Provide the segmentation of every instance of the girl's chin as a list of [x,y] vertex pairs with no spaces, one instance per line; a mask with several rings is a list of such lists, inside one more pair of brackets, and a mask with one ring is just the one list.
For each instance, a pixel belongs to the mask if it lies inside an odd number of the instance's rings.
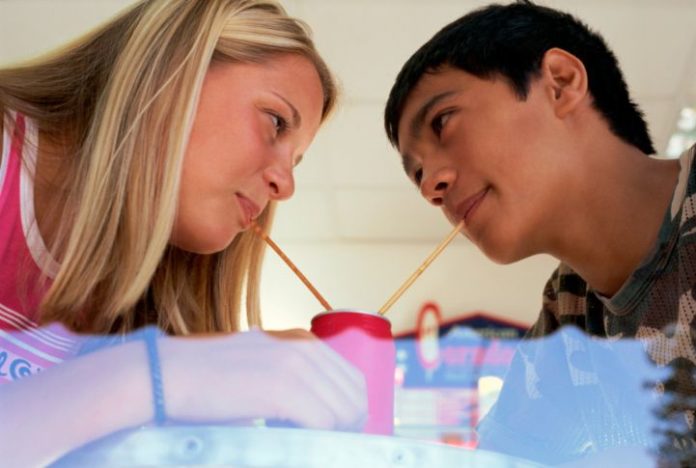
[[242,231],[238,229],[233,230],[235,231],[222,233],[219,232],[214,235],[183,236],[177,237],[173,236],[170,240],[170,244],[184,251],[195,254],[206,255],[218,253],[226,249]]

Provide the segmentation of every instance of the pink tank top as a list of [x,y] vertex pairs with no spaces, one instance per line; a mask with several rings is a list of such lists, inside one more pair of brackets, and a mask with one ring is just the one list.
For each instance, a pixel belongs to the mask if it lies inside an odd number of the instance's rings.
[[39,233],[34,214],[33,179],[37,150],[38,132],[32,121],[18,114],[14,128],[4,125],[2,155],[0,162],[0,383],[11,381],[36,373],[75,355],[80,341],[59,324],[38,328],[37,308],[59,266],[51,256]]

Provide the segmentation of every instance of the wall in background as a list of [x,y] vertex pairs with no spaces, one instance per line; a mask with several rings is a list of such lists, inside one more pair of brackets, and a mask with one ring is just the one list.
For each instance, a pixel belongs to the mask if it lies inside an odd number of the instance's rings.
[[[451,228],[437,210],[425,204],[401,172],[399,158],[387,142],[381,126],[381,115],[387,92],[404,59],[447,22],[485,2],[477,0],[369,0],[282,0],[290,12],[306,20],[313,28],[318,47],[343,83],[342,107],[322,131],[296,173],[296,197],[281,205],[273,236],[334,306],[377,309],[448,233]],[[690,24],[696,15],[696,2],[680,0],[548,0],[548,4],[572,11],[603,33],[624,67],[630,89],[645,112],[660,152],[665,146],[679,109],[696,94],[693,77],[696,72],[696,30]],[[390,311],[396,332],[413,328],[419,306],[428,299],[440,302],[444,318],[476,310],[483,310],[528,323],[534,320],[540,307],[542,289],[557,261],[542,255],[511,266],[493,265],[464,239],[457,239]],[[0,65],[28,57],[66,41],[128,5],[132,0],[0,0]],[[320,306],[270,251],[265,264],[263,304],[267,327],[306,327]]]

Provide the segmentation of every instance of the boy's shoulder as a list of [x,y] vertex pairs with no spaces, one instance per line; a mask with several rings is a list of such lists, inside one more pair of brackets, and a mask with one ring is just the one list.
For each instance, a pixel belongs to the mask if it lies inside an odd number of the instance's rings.
[[546,284],[544,290],[544,304],[550,306],[555,303],[557,308],[562,307],[563,310],[558,310],[558,315],[566,313],[576,313],[575,311],[584,309],[584,302],[588,292],[588,285],[585,280],[568,265],[562,261],[553,272]]
[[588,286],[584,279],[565,263],[561,262],[551,275],[544,288],[542,305],[542,309],[536,322],[526,334],[527,338],[547,336],[562,326],[572,324],[584,329],[585,315],[587,303]]
[[672,200],[671,209],[671,216],[675,223],[678,219],[681,241],[683,242],[687,236],[690,240],[696,240],[696,166],[694,163],[694,157],[696,154],[696,144],[683,153],[679,159],[681,167],[679,177]]
[[674,193],[672,209],[674,215],[676,205],[686,197],[696,194],[696,165],[693,164],[696,151],[696,144],[682,153],[679,157],[680,170],[676,188]]

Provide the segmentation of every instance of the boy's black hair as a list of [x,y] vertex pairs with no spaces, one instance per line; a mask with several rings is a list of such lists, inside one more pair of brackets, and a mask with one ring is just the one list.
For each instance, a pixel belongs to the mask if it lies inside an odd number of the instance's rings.
[[505,77],[522,101],[526,99],[531,80],[539,75],[542,58],[547,50],[556,47],[575,55],[587,69],[589,91],[593,99],[593,105],[607,121],[612,132],[625,141],[647,154],[655,152],[642,112],[630,98],[627,87],[615,56],[600,35],[592,31],[578,19],[569,14],[533,4],[529,1],[519,0],[515,3],[507,5],[494,4],[471,12],[446,26],[427,42],[405,63],[392,88],[385,110],[385,127],[388,137],[394,146],[399,146],[398,126],[406,99],[425,73],[431,72],[446,64],[481,78]]

